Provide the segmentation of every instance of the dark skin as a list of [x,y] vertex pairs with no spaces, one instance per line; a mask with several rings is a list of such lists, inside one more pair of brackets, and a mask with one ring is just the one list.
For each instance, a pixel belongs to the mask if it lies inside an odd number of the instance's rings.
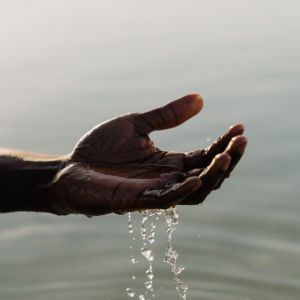
[[[177,205],[194,205],[202,203],[210,192],[220,187],[224,180],[228,178],[245,151],[247,140],[243,133],[243,125],[239,124],[233,126],[208,148],[185,153],[163,151],[155,147],[149,136],[152,131],[171,128],[179,125],[198,113],[202,109],[203,101],[199,95],[192,94],[170,103],[160,108],[144,113],[135,113],[122,116],[98,125],[83,136],[77,144],[71,154],[58,158],[35,159],[38,166],[45,165],[43,172],[46,180],[38,182],[39,190],[38,194],[34,192],[28,198],[29,207],[17,208],[12,210],[23,210],[44,211],[59,214],[79,213],[91,216],[148,209],[164,209]],[[22,163],[33,159],[22,157]],[[42,203],[41,198],[46,199]]]
[[171,128],[179,125],[198,113],[202,109],[203,101],[199,95],[193,94],[170,103],[165,106],[145,113],[125,115],[101,124],[95,127],[80,139],[70,157],[65,168],[56,176],[55,187],[63,206],[72,211],[89,215],[100,215],[115,212],[121,213],[129,211],[148,209],[164,209],[176,205],[192,205],[202,203],[211,191],[220,187],[224,179],[228,177],[245,151],[247,140],[243,135],[243,125],[239,124],[232,127],[207,149],[193,151],[188,153],[180,153],[160,150],[155,147],[149,136],[152,131]]

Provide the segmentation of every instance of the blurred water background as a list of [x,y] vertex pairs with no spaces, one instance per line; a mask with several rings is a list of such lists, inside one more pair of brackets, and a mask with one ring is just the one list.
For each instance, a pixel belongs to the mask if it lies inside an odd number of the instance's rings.
[[[173,244],[180,256],[179,261],[186,266],[182,279],[190,285],[189,299],[237,300],[300,299],[300,220],[299,181],[300,37],[299,1],[217,0],[159,1],[123,0],[96,1],[62,0],[42,1],[0,0],[0,146],[54,154],[68,153],[81,135],[97,123],[123,113],[148,110],[191,92],[201,93],[205,99],[205,107],[201,114],[179,128],[155,133],[152,137],[160,148],[185,151],[206,146],[231,124],[244,121],[250,143],[246,155],[239,167],[221,190],[213,193],[201,207],[179,207],[180,222],[173,237]],[[48,214],[24,213],[12,213],[0,215],[0,299],[79,300],[95,299],[110,300],[128,299],[125,290],[129,286],[143,293],[145,263],[134,265],[129,261],[132,251],[139,251],[139,235],[140,217],[138,213],[133,215],[136,243],[133,250],[128,248],[131,242],[127,227],[127,216],[110,215],[89,219],[84,216],[59,217]],[[157,229],[157,239],[154,245],[154,286],[157,299],[178,299],[169,266],[162,262],[166,241],[163,218]]]

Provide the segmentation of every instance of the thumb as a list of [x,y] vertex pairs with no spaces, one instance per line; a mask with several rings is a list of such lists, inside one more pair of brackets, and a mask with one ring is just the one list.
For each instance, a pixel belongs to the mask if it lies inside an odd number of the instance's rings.
[[203,106],[203,100],[200,95],[196,94],[190,94],[179,99],[171,102],[163,106],[147,112],[143,113],[137,115],[137,120],[139,123],[140,127],[142,127],[145,133],[149,133],[155,130],[161,130],[171,128],[179,125],[183,123],[195,115],[200,112]]

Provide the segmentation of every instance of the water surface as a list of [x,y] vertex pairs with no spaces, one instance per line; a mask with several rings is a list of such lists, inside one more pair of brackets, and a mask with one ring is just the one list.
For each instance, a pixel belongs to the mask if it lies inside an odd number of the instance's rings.
[[[212,194],[202,206],[179,208],[180,222],[173,236],[173,245],[179,253],[181,263],[185,265],[184,278],[190,288],[189,299],[238,300],[299,299],[300,289],[299,149],[300,43],[299,3],[295,1],[201,1],[139,1],[135,0],[85,1],[0,1],[0,121],[0,141],[2,146],[48,153],[68,153],[82,133],[99,122],[123,113],[147,110],[191,92],[200,92],[205,98],[205,108],[199,116],[179,128],[152,134],[160,148],[185,151],[209,145],[207,138],[214,139],[228,126],[236,122],[245,122],[250,143],[246,156],[232,177],[221,190]],[[143,284],[146,265],[133,266],[130,262],[131,251],[127,225],[127,216],[110,215],[89,219],[83,216],[56,217],[48,214],[12,213],[0,216],[0,299],[79,300],[87,299],[116,300],[126,299],[125,289],[129,286],[139,290]],[[154,246],[155,260],[153,264],[155,274],[154,283],[158,299],[178,299],[169,267],[162,262],[166,243],[163,220],[161,220]],[[137,229],[140,224],[140,214],[133,214]],[[134,285],[130,277],[134,271],[137,278]]]

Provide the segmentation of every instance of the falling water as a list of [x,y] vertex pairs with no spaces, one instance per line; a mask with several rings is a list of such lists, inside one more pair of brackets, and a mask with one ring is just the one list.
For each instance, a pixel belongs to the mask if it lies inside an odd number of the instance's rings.
[[153,264],[154,256],[151,246],[154,243],[155,239],[156,218],[153,217],[159,212],[157,211],[152,211],[148,210],[146,211],[142,211],[141,234],[142,242],[142,246],[140,250],[142,256],[146,259],[148,266],[147,270],[145,272],[146,278],[144,283],[145,289],[145,295],[141,295],[141,299],[146,296],[153,298],[155,297],[153,285],[153,280],[154,276],[152,262]]
[[167,243],[167,248],[166,246],[164,261],[169,264],[170,264],[172,273],[174,274],[174,279],[175,285],[181,299],[186,300],[187,298],[188,285],[185,283],[180,279],[180,275],[184,269],[184,267],[180,265],[177,264],[178,255],[177,251],[174,250],[171,243],[172,235],[172,234],[176,228],[176,226],[178,222],[179,215],[176,209],[177,208],[168,208],[164,213],[166,221]]
[[[128,213],[128,231],[130,235],[133,235],[133,225],[131,213]],[[135,291],[131,288],[126,288],[126,292],[129,297],[132,298],[135,296]],[[134,254],[132,254],[131,259],[131,263],[135,264],[138,263],[138,262]],[[133,249],[133,246],[130,244],[129,248],[132,249]],[[133,273],[132,278],[134,280],[135,280],[135,276]],[[135,239],[133,236],[132,238],[133,242]]]
[[[155,298],[153,279],[154,279],[153,266],[154,255],[151,247],[155,241],[155,235],[156,223],[161,215],[165,215],[167,238],[167,244],[165,252],[164,261],[170,264],[172,273],[174,274],[174,283],[181,299],[186,300],[188,287],[180,278],[180,275],[184,269],[184,267],[177,264],[178,254],[173,248],[171,243],[172,235],[178,223],[178,218],[179,216],[176,208],[170,208],[166,210],[150,210],[142,211],[142,219],[140,228],[140,232],[142,243],[140,250],[141,255],[146,261],[148,265],[147,269],[145,272],[146,278],[144,282],[144,294],[140,294],[137,299],[140,300],[146,300]],[[128,231],[131,236],[133,233],[133,229],[132,214],[128,213]],[[129,297],[133,298],[136,294],[134,290],[127,287],[126,292]],[[138,263],[134,253],[131,257],[131,262],[134,264]],[[132,280],[136,279],[135,275],[132,275]],[[131,237],[134,242],[136,237]],[[132,250],[132,244],[128,247]]]

